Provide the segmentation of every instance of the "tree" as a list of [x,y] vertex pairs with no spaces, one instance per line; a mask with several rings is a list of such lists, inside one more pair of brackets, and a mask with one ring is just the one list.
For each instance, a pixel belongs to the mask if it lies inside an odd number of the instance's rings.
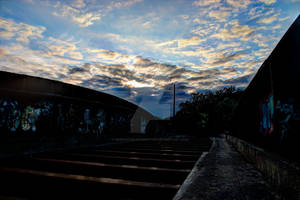
[[174,119],[176,125],[178,129],[185,130],[190,134],[203,135],[210,135],[222,132],[231,129],[231,122],[233,115],[234,108],[237,106],[238,101],[242,94],[242,91],[233,87],[228,87],[216,91],[212,91],[205,93],[193,93],[190,99],[185,102],[180,104],[179,109]]

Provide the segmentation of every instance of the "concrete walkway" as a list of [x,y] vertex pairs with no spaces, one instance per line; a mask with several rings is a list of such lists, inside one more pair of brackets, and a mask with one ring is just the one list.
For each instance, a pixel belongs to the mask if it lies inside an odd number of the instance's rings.
[[264,179],[260,172],[259,172],[250,164],[244,160],[242,156],[229,145],[224,138],[213,138],[214,142],[209,152],[203,155],[197,162],[192,171],[179,190],[173,200],[225,200],[229,199],[242,200],[275,200],[280,198],[269,184]]

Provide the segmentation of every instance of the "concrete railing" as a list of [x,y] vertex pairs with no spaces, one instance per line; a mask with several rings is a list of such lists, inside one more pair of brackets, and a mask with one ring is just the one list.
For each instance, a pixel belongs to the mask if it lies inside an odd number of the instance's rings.
[[273,154],[255,146],[235,137],[227,135],[226,137],[227,141],[235,147],[246,159],[254,164],[258,170],[262,172],[264,176],[266,176],[270,183],[274,185],[286,199],[300,199],[300,168],[298,164],[294,163],[283,158],[277,155]]

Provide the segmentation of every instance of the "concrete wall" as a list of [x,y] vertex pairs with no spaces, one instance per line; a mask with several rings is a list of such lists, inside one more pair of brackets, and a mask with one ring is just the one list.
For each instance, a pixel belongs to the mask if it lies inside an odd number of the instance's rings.
[[231,144],[249,161],[255,165],[257,169],[258,169],[266,176],[270,183],[277,187],[278,191],[282,192],[282,196],[286,197],[286,199],[300,199],[300,166],[297,164],[287,160],[279,156],[264,150],[255,146],[235,137],[227,135],[226,137],[227,141]]
[[124,100],[111,95],[80,87],[51,80],[5,72],[0,72],[0,137],[7,137],[22,135],[79,135],[86,134],[99,136],[103,134],[116,135],[120,135],[128,133],[144,133],[146,125],[152,119],[156,119],[153,115],[140,107]]
[[300,81],[300,36],[300,15],[291,26],[267,59],[266,59],[249,85],[246,89],[243,96],[240,101],[235,112],[234,119],[234,126],[235,130],[233,135],[268,150],[275,152],[300,163],[300,156],[295,156],[295,152],[300,152],[300,97],[299,93]]

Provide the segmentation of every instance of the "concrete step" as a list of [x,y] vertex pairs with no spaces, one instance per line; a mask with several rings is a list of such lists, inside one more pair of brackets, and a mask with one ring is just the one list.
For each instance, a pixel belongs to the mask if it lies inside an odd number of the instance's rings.
[[1,194],[7,197],[11,196],[29,199],[70,199],[74,198],[78,199],[94,199],[98,198],[103,199],[157,199],[158,197],[164,199],[171,199],[175,194],[180,185],[162,184],[155,184],[147,182],[137,182],[118,179],[108,179],[106,178],[67,174],[61,173],[52,173],[34,170],[27,170],[16,168],[0,168],[1,184]]
[[96,154],[76,153],[65,153],[61,154],[51,155],[45,156],[44,154],[43,158],[51,158],[64,159],[77,160],[89,162],[97,162],[109,164],[128,165],[133,165],[147,167],[169,168],[172,169],[191,169],[195,163],[195,161],[183,160],[166,159],[144,158],[133,156],[135,155],[129,156],[116,156]]
[[136,181],[146,181],[158,183],[168,183],[181,184],[187,176],[191,169],[173,169],[167,168],[145,167],[138,166],[132,165],[123,165],[100,163],[90,162],[86,162],[75,160],[48,159],[48,158],[34,158],[30,159],[22,160],[19,162],[15,162],[4,165],[7,167],[13,167],[17,166],[18,168],[52,172],[61,173],[65,173],[81,175],[98,177],[117,178]]

